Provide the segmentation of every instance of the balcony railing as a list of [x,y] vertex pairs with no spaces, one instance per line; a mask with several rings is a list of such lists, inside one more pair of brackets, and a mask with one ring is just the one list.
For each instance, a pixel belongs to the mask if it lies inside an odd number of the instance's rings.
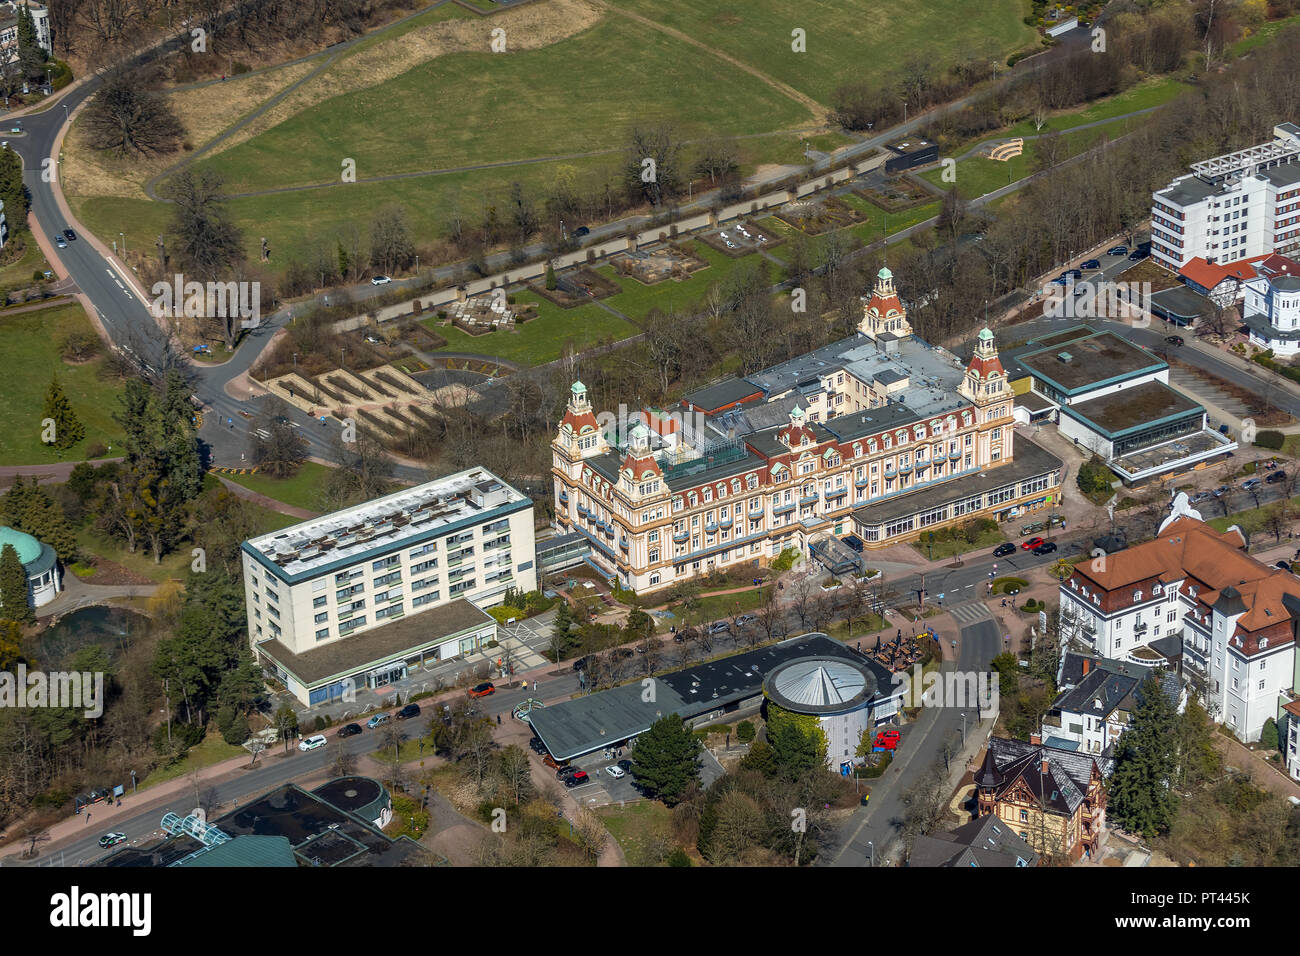
[[689,531],[680,531],[678,532],[674,532],[673,537],[674,543],[681,544],[686,543],[689,538]]

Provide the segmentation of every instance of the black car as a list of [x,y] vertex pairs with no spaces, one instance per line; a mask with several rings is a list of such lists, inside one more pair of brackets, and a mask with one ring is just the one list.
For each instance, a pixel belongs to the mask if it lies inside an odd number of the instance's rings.
[[1087,270],[1098,270],[1102,267],[1100,261],[1096,259],[1090,259],[1085,261],[1081,264],[1081,268]]
[[1010,542],[1006,542],[996,547],[991,554],[996,557],[1000,557],[1015,554],[1017,550],[1016,544]]
[[361,734],[364,730],[358,723],[349,723],[340,728],[337,734],[337,738],[344,738]]
[[590,229],[585,226],[581,226],[574,230],[573,235],[575,237],[583,237],[589,235]]
[[632,767],[632,761],[627,759],[617,761],[617,766],[626,773],[631,773]]
[[686,641],[686,637],[683,631],[676,631],[673,635],[673,639],[674,643],[682,644]]
[[529,742],[529,747],[536,753],[540,755],[546,752],[545,744],[537,737],[532,737]]
[[574,660],[571,668],[576,672],[585,670],[589,661],[585,656]]
[[414,703],[409,703],[399,710],[395,715],[396,719],[403,720],[413,718],[419,716],[421,709],[419,705]]
[[1278,560],[1275,566],[1279,569],[1289,571],[1291,570],[1291,563],[1285,560]]
[[1286,480],[1288,474],[1283,470],[1277,470],[1270,473],[1265,479],[1265,483],[1274,483]]
[[1166,336],[1165,341],[1169,344],[1177,346],[1182,346],[1186,343],[1182,336],[1174,335]]
[[64,228],[63,233],[64,237],[69,241],[73,241],[77,238],[75,232],[69,228]]
[[569,765],[565,765],[558,768],[556,772],[556,779],[562,781],[567,777],[577,772],[578,768]]
[[1053,542],[1047,541],[1033,549],[1033,553],[1039,555],[1045,555],[1053,553],[1057,550],[1057,545]]
[[1139,261],[1147,257],[1147,254],[1139,250],[1133,250],[1128,256],[1128,261]]

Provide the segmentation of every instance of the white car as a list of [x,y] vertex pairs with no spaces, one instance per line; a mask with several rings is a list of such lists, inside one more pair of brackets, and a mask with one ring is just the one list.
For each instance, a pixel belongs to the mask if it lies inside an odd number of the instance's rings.
[[323,735],[313,735],[300,741],[298,748],[301,751],[310,751],[326,745],[328,739]]
[[612,765],[605,768],[605,773],[616,780],[625,776],[625,771],[616,765]]
[[761,243],[765,243],[767,240],[766,236],[760,234],[755,236],[756,240]]
[[720,231],[720,237],[724,239],[724,240],[728,240],[729,238],[728,234],[726,231],[722,231],[721,233]]
[[385,275],[377,275],[371,279],[372,286],[378,286],[390,283],[392,281],[391,278]]

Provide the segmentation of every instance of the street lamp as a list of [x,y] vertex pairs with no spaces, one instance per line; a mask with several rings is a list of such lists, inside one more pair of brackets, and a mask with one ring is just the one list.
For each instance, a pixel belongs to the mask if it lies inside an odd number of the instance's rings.
[[121,239],[121,245],[122,255],[124,256],[126,253],[125,241],[123,232],[118,232]]
[[293,364],[296,369],[296,361],[298,353],[296,352],[294,353],[293,354]]
[[868,846],[870,855],[870,859],[869,866],[874,868],[874,844],[872,841],[868,841]]

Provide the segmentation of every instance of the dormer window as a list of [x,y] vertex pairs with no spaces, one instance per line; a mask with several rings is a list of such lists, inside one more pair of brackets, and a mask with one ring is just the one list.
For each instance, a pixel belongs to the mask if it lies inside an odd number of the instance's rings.
[[1144,593],[1140,590],[1135,590],[1133,593],[1133,600],[1135,603],[1141,601]]

